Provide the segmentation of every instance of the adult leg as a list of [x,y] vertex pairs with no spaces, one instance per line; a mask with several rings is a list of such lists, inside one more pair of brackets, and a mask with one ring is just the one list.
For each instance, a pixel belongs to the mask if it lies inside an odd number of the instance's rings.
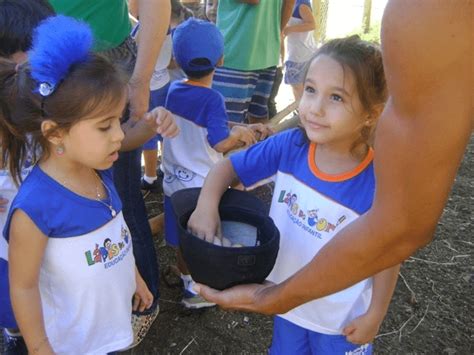
[[268,123],[268,102],[272,89],[275,78],[276,71],[276,67],[272,67],[257,71],[258,75],[257,83],[250,102],[248,110],[248,119],[249,123]]
[[217,68],[213,80],[213,88],[220,92],[225,98],[226,111],[228,116],[229,121],[242,123],[246,116],[250,102],[258,80],[258,73],[254,71],[244,71],[221,67]]
[[275,78],[273,83],[271,93],[268,102],[268,116],[270,119],[274,117],[277,113],[276,102],[276,96],[278,95],[279,89],[283,79],[283,68],[281,67],[277,67],[275,75]]

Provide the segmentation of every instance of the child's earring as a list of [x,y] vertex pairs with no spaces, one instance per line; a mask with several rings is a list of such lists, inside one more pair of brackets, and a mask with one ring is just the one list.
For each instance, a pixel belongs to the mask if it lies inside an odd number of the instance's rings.
[[57,145],[55,149],[57,154],[61,156],[62,155],[64,154],[65,150],[65,149],[63,144],[58,144],[60,145]]

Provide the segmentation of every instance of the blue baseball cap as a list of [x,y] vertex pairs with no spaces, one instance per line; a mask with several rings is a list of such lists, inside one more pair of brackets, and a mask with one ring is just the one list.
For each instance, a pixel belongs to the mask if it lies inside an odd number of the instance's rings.
[[[175,59],[181,68],[185,71],[204,71],[215,68],[219,60],[223,56],[224,50],[224,39],[218,28],[212,23],[206,21],[190,18],[175,28],[172,38],[173,40],[173,51]],[[195,60],[199,58],[206,60],[197,62]]]

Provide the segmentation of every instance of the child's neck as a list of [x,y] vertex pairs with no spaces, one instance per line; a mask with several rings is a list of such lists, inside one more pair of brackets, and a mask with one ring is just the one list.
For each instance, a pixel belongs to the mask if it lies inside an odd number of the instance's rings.
[[39,165],[44,172],[63,186],[77,194],[90,199],[96,199],[97,195],[97,188],[99,192],[103,193],[103,189],[98,182],[98,176],[94,169],[86,166],[67,161],[64,157],[58,158],[53,153],[46,159],[40,160]]
[[367,147],[362,147],[353,152],[347,147],[337,147],[333,145],[327,145],[323,144],[321,145],[317,145],[315,157],[315,163],[319,170],[330,175],[339,175],[353,170],[362,162],[367,155],[368,151]]
[[198,79],[194,78],[190,78],[185,81],[186,82],[191,85],[204,87],[211,88],[214,74],[214,70],[213,72],[206,76]]

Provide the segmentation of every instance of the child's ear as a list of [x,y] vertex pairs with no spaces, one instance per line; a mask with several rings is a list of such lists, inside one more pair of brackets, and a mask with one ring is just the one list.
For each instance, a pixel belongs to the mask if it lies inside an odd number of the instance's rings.
[[221,57],[217,63],[216,66],[219,67],[224,65],[224,55],[222,56]]
[[58,129],[58,127],[57,123],[51,120],[46,120],[41,123],[41,130],[44,137],[51,143],[55,145],[57,145],[61,144],[64,136],[64,132],[62,130]]

